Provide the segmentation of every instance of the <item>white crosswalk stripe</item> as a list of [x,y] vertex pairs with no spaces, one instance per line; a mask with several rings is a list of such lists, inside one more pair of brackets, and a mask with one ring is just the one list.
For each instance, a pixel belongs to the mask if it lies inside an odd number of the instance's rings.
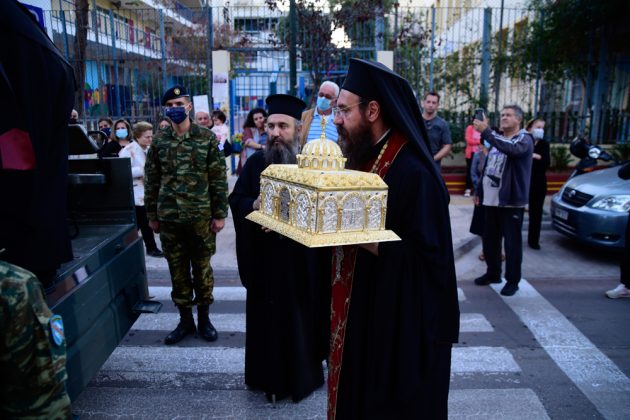
[[[299,404],[283,401],[274,410],[261,393],[247,390],[243,383],[244,361],[244,349],[241,342],[236,346],[212,345],[201,340],[190,339],[184,347],[161,345],[161,337],[150,345],[128,342],[118,347],[109,358],[96,377],[75,403],[75,412],[83,417],[100,416],[124,416],[133,413],[155,413],[155,417],[171,418],[181,416],[194,417],[201,412],[204,400],[215,408],[214,417],[235,418],[326,418],[326,390],[324,386]],[[547,419],[547,413],[535,392],[527,388],[500,388],[498,389],[451,389],[449,396],[450,418],[484,419],[491,418],[506,418],[515,419],[528,418]],[[497,346],[471,346],[462,345],[454,347],[452,355],[452,378],[488,375],[494,379],[520,374],[521,368],[508,348]],[[142,314],[132,328],[134,336],[169,331],[177,325],[178,313],[163,312],[158,314]],[[231,333],[245,333],[245,313],[220,313],[215,310],[210,317],[222,336]],[[460,319],[462,333],[492,334],[496,330],[483,314],[463,312]],[[215,302],[245,302],[246,290],[242,287],[215,287]],[[177,399],[178,395],[193,403],[175,410],[158,402],[161,397]],[[150,294],[155,300],[170,301],[170,287],[150,287]],[[467,301],[463,289],[457,289],[460,302]]]
[[[169,331],[173,329],[177,326],[180,316],[176,313],[161,313],[157,314],[142,314],[131,329],[137,330],[154,331],[158,330],[163,331]],[[214,313],[211,312],[210,317],[213,324],[218,331],[245,332],[245,313],[236,314]]]
[[[236,287],[215,287],[213,293],[215,301],[245,301],[246,297],[246,289],[241,286]],[[149,294],[153,300],[167,301],[171,301],[171,287],[157,286],[149,286]]]

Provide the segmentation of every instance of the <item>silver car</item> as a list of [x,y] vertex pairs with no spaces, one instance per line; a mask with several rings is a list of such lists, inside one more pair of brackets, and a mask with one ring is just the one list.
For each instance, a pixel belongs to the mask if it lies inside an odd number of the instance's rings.
[[625,233],[630,207],[630,180],[623,180],[618,176],[619,166],[600,170],[570,178],[556,195],[552,197],[551,205],[552,225],[555,230],[570,237],[595,246],[613,248],[623,248],[626,240]]

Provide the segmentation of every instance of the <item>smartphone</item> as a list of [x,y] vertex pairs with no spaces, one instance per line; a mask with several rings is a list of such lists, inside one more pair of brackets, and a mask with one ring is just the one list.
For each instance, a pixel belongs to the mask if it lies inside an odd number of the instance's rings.
[[481,108],[477,108],[475,111],[474,115],[474,119],[481,120],[479,121],[484,121],[485,115],[485,110]]

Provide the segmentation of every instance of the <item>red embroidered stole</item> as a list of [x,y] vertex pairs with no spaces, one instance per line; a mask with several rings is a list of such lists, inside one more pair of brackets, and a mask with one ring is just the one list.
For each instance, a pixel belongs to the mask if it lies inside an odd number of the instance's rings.
[[[330,354],[328,370],[328,420],[334,420],[336,416],[337,395],[343,359],[343,353],[345,334],[350,304],[355,263],[358,249],[357,245],[337,246],[334,251],[332,269],[331,329],[330,346]],[[384,178],[396,157],[407,141],[400,133],[394,131],[388,140],[380,160],[374,170],[380,177]],[[368,172],[372,169],[376,159],[363,166],[362,170]]]

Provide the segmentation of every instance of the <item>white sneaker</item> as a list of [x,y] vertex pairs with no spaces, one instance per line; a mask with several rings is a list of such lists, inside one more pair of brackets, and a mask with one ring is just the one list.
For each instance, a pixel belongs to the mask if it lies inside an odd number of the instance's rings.
[[626,297],[630,297],[630,289],[626,288],[624,284],[620,284],[615,288],[606,292],[606,296],[609,298],[613,299]]
[[471,191],[470,189],[466,189],[464,193],[464,197],[470,197],[471,195]]

